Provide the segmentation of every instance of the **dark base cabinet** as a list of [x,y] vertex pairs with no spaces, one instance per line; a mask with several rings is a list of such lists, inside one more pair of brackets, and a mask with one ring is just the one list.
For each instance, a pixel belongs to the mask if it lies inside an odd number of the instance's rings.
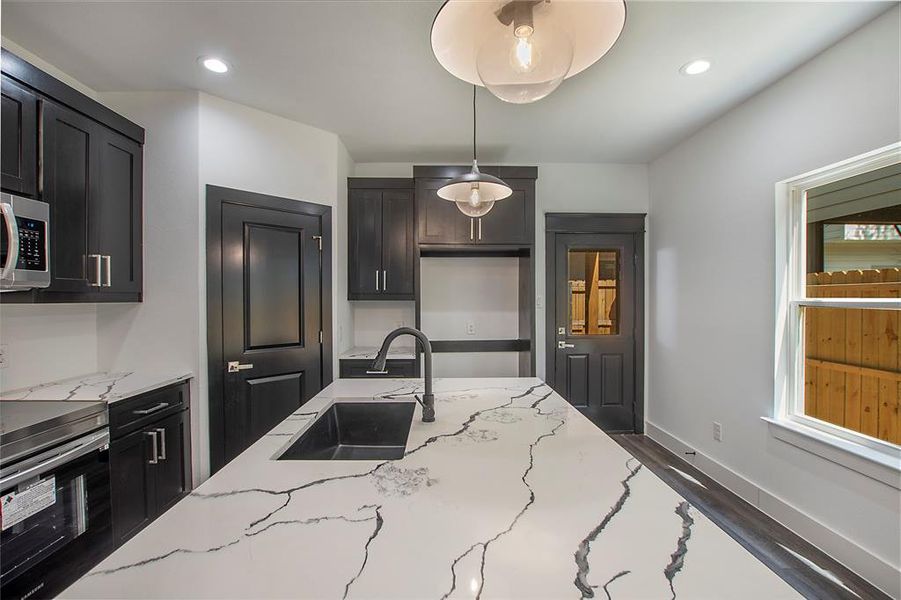
[[110,457],[112,513],[114,542],[117,546],[125,542],[185,496],[191,488],[191,464],[188,383],[181,383],[113,404],[110,409],[110,428],[111,432]]
[[340,378],[348,379],[353,378],[412,378],[417,377],[416,372],[416,361],[413,359],[391,359],[387,360],[385,369],[388,373],[370,373],[372,366],[372,360],[343,359],[339,361]]

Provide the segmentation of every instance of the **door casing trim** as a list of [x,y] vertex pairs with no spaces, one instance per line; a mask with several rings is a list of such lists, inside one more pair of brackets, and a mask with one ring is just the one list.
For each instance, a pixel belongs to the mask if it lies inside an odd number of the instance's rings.
[[637,260],[635,264],[635,297],[634,336],[635,340],[634,425],[636,434],[644,432],[645,311],[645,231],[646,213],[545,213],[545,300],[545,379],[547,384],[563,396],[562,391],[557,387],[555,368],[556,346],[556,311],[555,262],[556,234],[632,234]]
[[224,398],[224,358],[222,354],[223,333],[222,326],[222,215],[224,204],[230,204],[288,212],[319,217],[322,240],[321,265],[321,329],[323,333],[321,359],[321,379],[323,389],[333,381],[332,248],[332,210],[330,206],[212,185],[206,185],[206,241],[207,349],[209,444],[210,475],[225,465]]

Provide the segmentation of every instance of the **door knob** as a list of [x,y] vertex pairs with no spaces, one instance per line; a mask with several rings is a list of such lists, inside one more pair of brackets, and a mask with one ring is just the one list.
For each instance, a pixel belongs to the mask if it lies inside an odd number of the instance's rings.
[[574,344],[569,344],[563,341],[558,341],[558,346],[557,344],[558,349],[574,348]]
[[229,361],[227,364],[227,371],[230,373],[235,373],[244,370],[248,370],[253,368],[253,364],[240,364],[239,361]]

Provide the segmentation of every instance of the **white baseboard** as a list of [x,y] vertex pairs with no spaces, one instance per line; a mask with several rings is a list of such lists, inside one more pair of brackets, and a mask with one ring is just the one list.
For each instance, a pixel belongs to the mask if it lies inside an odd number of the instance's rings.
[[[812,518],[787,502],[752,482],[718,462],[698,451],[667,431],[647,421],[645,432],[647,436],[695,467],[766,514],[894,598],[901,598],[901,578],[897,569],[852,541],[834,532],[827,526]],[[696,454],[685,454],[692,451]]]

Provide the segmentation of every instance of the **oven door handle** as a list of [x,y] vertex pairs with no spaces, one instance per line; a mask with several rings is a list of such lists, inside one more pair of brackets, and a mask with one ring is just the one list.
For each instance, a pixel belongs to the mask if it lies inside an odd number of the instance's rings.
[[3,201],[0,205],[0,211],[5,218],[7,231],[9,240],[9,244],[6,263],[0,271],[0,279],[8,279],[10,275],[17,265],[19,257],[19,233],[16,218],[11,204]]
[[97,450],[109,444],[109,432],[105,430],[92,436],[76,441],[81,442],[51,457],[41,460],[46,455],[40,455],[34,459],[41,461],[36,464],[27,467],[23,470],[16,471],[7,477],[0,480],[0,489],[5,490],[22,482],[40,475],[42,473]]

